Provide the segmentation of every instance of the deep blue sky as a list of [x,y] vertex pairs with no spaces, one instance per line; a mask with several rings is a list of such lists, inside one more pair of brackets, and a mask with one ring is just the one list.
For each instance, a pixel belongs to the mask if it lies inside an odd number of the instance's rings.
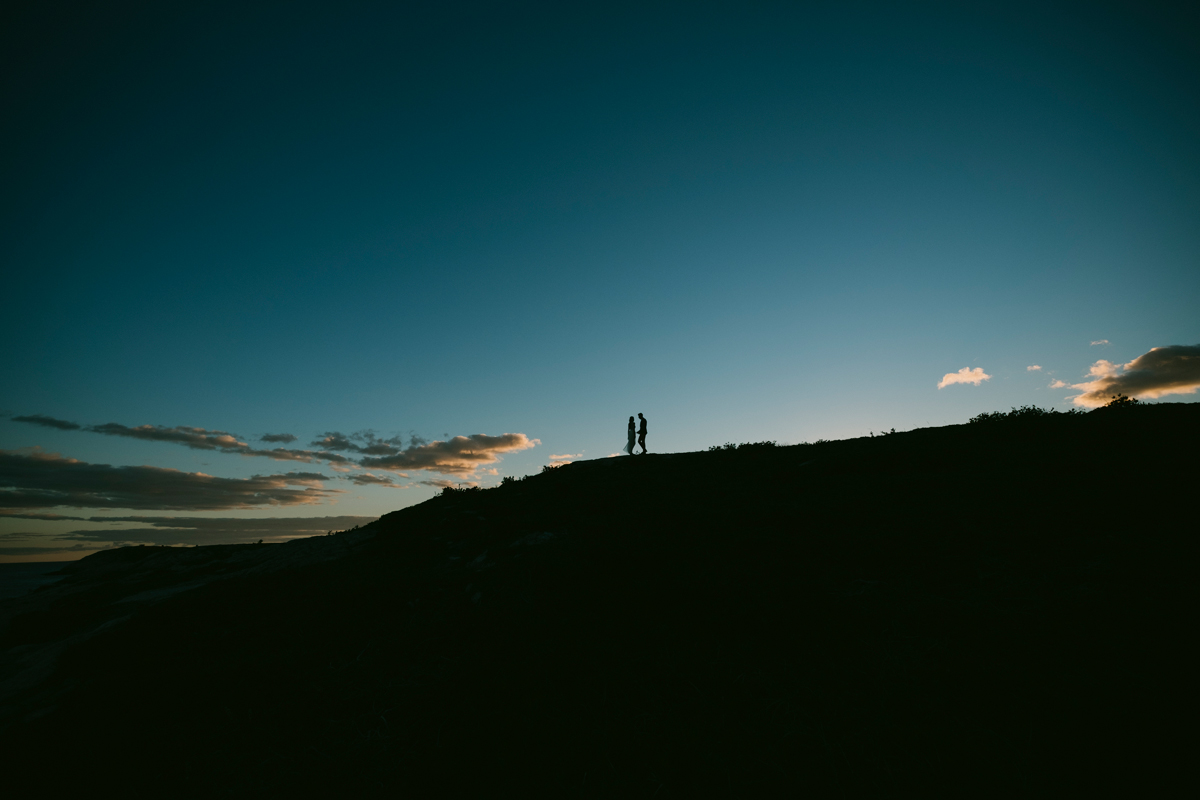
[[[521,432],[543,444],[504,456],[499,475],[534,473],[555,453],[603,457],[621,447],[626,417],[641,410],[651,421],[651,450],[692,450],[727,441],[801,441],[964,421],[975,413],[1029,403],[1066,409],[1077,390],[1048,388],[1052,380],[1079,384],[1097,359],[1126,363],[1155,347],[1200,343],[1200,25],[1167,6],[929,5],[629,5],[456,4],[451,10],[337,5],[164,10],[156,4],[82,8],[42,4],[4,26],[0,232],[5,291],[0,296],[0,409],[82,422],[195,426],[253,436],[291,431],[304,447],[317,433],[366,429],[438,439],[461,434]],[[41,448],[93,463],[154,465],[240,478],[297,466],[0,420],[0,449]],[[427,498],[434,488],[360,488],[337,503],[268,513],[374,515]],[[936,386],[944,374],[979,367],[992,377],[978,385]],[[0,520],[3,531],[33,531],[32,524]]]

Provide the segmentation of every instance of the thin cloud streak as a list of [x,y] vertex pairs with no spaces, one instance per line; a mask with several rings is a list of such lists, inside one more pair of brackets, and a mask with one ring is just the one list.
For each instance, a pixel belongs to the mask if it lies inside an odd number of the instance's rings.
[[58,419],[44,415],[38,414],[12,417],[13,421],[26,423],[51,428],[62,430],[79,430],[82,426],[73,422]]
[[147,466],[113,466],[105,464],[91,464],[34,448],[26,451],[0,451],[0,507],[21,510],[59,507],[176,510],[221,510],[318,504],[331,500],[344,491],[322,488],[328,477],[315,473],[290,473],[235,479]]
[[[397,484],[391,476],[379,476],[369,473],[357,473],[346,477],[345,479],[359,486],[378,486],[386,488],[407,488],[412,484]],[[409,477],[401,472],[400,477]]]

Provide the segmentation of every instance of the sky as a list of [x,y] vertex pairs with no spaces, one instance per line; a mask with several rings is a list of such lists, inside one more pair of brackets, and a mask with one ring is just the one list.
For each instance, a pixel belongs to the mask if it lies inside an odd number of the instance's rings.
[[1092,407],[1118,392],[1153,402],[1196,402],[1200,394],[1200,12],[1174,4],[496,4],[49,4],[10,11],[0,34],[0,265],[0,561],[74,559],[121,543],[190,544],[284,539],[352,527],[456,485],[490,486],[558,463],[619,453],[629,415],[646,414],[651,452],[693,451],[732,441],[802,442],[965,422],[975,414],[1031,404],[1061,410]]

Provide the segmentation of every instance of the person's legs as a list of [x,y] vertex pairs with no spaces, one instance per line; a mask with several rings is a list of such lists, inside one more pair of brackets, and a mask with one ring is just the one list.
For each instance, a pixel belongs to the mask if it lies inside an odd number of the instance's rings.
[[643,454],[647,452],[646,443],[646,434],[640,434],[638,438],[638,444],[641,446]]

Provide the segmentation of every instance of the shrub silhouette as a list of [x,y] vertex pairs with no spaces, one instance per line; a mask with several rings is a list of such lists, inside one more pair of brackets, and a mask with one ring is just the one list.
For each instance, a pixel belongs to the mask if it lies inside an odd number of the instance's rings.
[[1113,395],[1109,402],[1107,402],[1103,408],[1120,408],[1141,405],[1143,404],[1135,398],[1131,398],[1121,393]]
[[1004,420],[1016,420],[1027,421],[1046,418],[1079,416],[1088,413],[1080,409],[1071,409],[1065,412],[1061,412],[1055,409],[1045,409],[1035,406],[1027,405],[1019,407],[1014,407],[1008,412],[988,412],[982,413],[970,419],[969,424],[992,423]]
[[772,440],[752,443],[747,442],[741,444],[727,443],[723,445],[715,445],[708,448],[708,452],[731,451],[754,449],[761,449],[774,448],[778,446],[777,442]]

